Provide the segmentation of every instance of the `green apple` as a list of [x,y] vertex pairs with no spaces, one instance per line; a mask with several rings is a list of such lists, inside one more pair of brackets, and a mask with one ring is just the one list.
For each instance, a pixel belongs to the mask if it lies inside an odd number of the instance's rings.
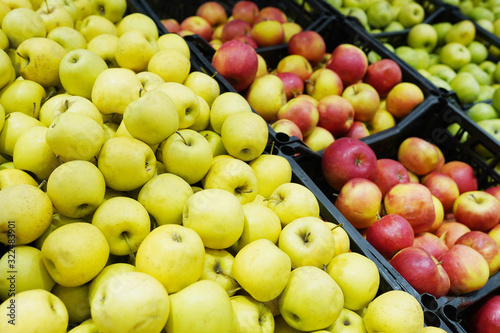
[[[228,157],[213,162],[208,171],[202,180],[203,188],[208,189],[222,189],[234,195],[241,204],[252,202],[255,199],[258,192],[258,180],[252,168],[245,162],[239,159]],[[225,155],[220,155],[221,157]]]
[[67,93],[61,93],[48,98],[42,105],[39,112],[39,120],[48,127],[52,124],[52,123],[60,114],[68,112],[71,113],[77,113],[88,117],[96,121],[99,125],[103,126],[103,116],[97,108],[91,101],[84,97]]
[[433,84],[437,87],[445,90],[448,91],[452,90],[452,89],[448,82],[436,75],[430,74],[432,75],[427,76],[426,78]]
[[446,0],[454,2],[451,4],[458,6],[463,14],[467,15],[475,6],[475,4],[473,0],[462,0],[464,1],[456,0]]
[[54,154],[64,162],[75,160],[80,160],[91,161],[97,156],[104,142],[104,130],[102,126],[92,118],[82,114],[71,112],[64,112],[55,118],[49,127],[46,133],[46,142]]
[[0,258],[0,278],[0,300],[3,301],[13,295],[27,290],[40,289],[50,291],[55,284],[55,282],[50,276],[42,261],[41,251],[35,247],[29,246],[14,246]]
[[288,254],[291,260],[293,269],[304,266],[314,266],[322,269],[325,266],[332,260],[335,250],[335,239],[333,234],[330,230],[329,226],[322,222],[324,221],[317,217],[303,217],[295,220],[286,225],[282,230],[279,236],[278,246],[283,251]]
[[277,187],[285,183],[290,183],[292,178],[292,169],[290,163],[285,157],[279,155],[269,154],[263,154],[248,163],[253,170],[257,178],[258,183],[257,190],[258,194],[262,195],[266,199],[270,197]]
[[68,52],[75,49],[87,49],[87,42],[84,36],[77,30],[71,27],[61,26],[62,27],[57,27],[53,29],[48,33],[46,37],[58,43]]
[[124,16],[126,12],[127,6],[127,2],[123,0],[91,0],[91,4],[93,5],[93,11],[99,15],[101,15],[107,18],[114,23],[118,23]]
[[63,57],[65,56],[67,52],[61,45],[54,41],[45,37],[35,37],[24,41],[16,48],[16,60],[19,64],[19,73],[23,78],[37,82],[46,88],[56,86],[60,84],[59,71],[59,66]]
[[95,81],[99,74],[108,68],[108,66],[102,58],[93,52],[88,50],[79,48],[69,51],[61,60],[59,68],[59,75],[61,82],[61,84],[67,93],[83,97],[90,99],[92,95],[92,90]]
[[438,77],[442,79],[448,83],[450,83],[452,79],[457,75],[456,71],[449,66],[444,64],[434,64],[436,65],[432,65],[427,69],[430,74]]
[[167,172],[154,177],[141,187],[138,197],[138,201],[145,207],[148,212],[154,219],[158,225],[171,224],[182,224],[182,213],[184,205],[187,200],[193,193],[191,186],[183,179],[175,174]]
[[200,277],[203,271],[205,256],[205,249],[202,239],[194,230],[184,226],[175,224],[167,224],[154,228],[144,240],[137,251],[135,265],[138,271],[150,274],[161,282],[169,294],[176,293],[197,281]]
[[413,1],[409,1],[402,6],[397,16],[397,20],[406,28],[410,28],[418,23],[422,23],[425,17],[425,11],[423,7],[420,3]]
[[154,176],[156,169],[156,158],[153,150],[145,143],[135,138],[123,136],[116,136],[104,142],[97,158],[97,165],[103,176],[106,182],[106,186],[119,191],[131,191],[139,188]]
[[383,31],[386,32],[392,32],[401,31],[405,29],[405,27],[398,21],[392,21],[385,27]]
[[495,88],[495,89],[492,96],[492,102],[491,104],[496,111],[499,112],[500,112],[500,90],[499,88]]
[[491,100],[495,89],[493,86],[489,85],[480,85],[480,92],[478,97],[476,101],[478,102],[482,101],[486,101]]
[[466,64],[459,69],[457,73],[466,72],[472,74],[480,85],[488,85],[488,87],[491,83],[491,79],[490,75],[480,68],[478,64],[474,63],[470,63]]
[[356,7],[349,6],[345,6],[340,8],[339,7],[339,12],[348,17],[352,17],[357,19],[362,26],[366,29],[369,29],[368,20],[367,16],[366,11],[360,8]]
[[133,101],[125,108],[123,116],[123,122],[130,134],[134,137],[144,142],[149,145],[157,145],[172,135],[179,127],[179,118],[175,104],[167,94],[160,90],[152,90],[146,92],[139,98]]
[[449,42],[443,46],[440,50],[439,54],[441,63],[447,65],[456,71],[466,64],[470,63],[471,59],[471,54],[469,50],[466,46],[461,43],[457,42]]
[[112,263],[106,265],[97,276],[88,283],[89,287],[88,292],[88,299],[91,304],[99,286],[103,284],[106,280],[110,279],[117,282],[116,275],[124,272],[137,271],[136,267],[134,265],[126,263]]
[[490,33],[494,34],[495,27],[494,26],[493,21],[490,20],[486,18],[481,18],[474,22],[478,25],[478,26],[482,28],[486,31]]
[[441,46],[445,44],[445,37],[450,28],[454,25],[450,22],[445,22],[447,21],[443,22],[437,22],[432,24],[437,34],[438,38],[436,46]]
[[414,68],[416,68],[418,63],[418,57],[416,51],[412,48],[406,45],[402,45],[397,47],[396,47],[394,51],[397,56]]
[[256,158],[262,154],[267,144],[269,132],[268,131],[268,125],[262,117],[255,113],[251,112],[240,112],[228,116],[224,122],[221,129],[221,138],[227,152],[234,157],[246,161],[250,161]]
[[162,147],[162,161],[166,168],[167,172],[178,175],[190,184],[194,184],[200,181],[206,174],[210,168],[213,159],[212,150],[207,140],[199,133],[190,129],[181,129],[168,137]]
[[159,85],[156,89],[160,90],[167,94],[173,101],[179,117],[179,129],[186,129],[195,123],[200,113],[200,102],[198,96],[189,88],[180,83],[174,82],[166,82]]
[[[492,119],[482,120],[476,123],[486,132],[486,133],[495,139],[495,140],[500,141],[499,129],[500,125],[500,118],[495,118],[497,119]],[[475,149],[482,157],[487,158],[493,157],[491,153],[481,145],[478,145]]]
[[482,120],[494,119],[499,118],[499,115],[495,108],[490,104],[485,102],[481,102],[475,104],[468,109],[466,113],[474,122],[478,122]]
[[[340,315],[343,308],[344,298],[341,288],[329,274],[322,269],[312,266],[304,266],[295,269],[291,272],[285,288],[279,296],[279,308],[281,315],[290,326],[301,331],[310,331],[319,330],[328,327],[334,323]],[[310,311],[311,306],[317,310],[313,312]]]
[[57,27],[65,27],[74,28],[74,20],[71,14],[63,6],[52,3],[53,4],[47,4],[38,8],[36,12],[41,18],[44,23],[47,33],[48,33]]
[[495,19],[493,11],[489,8],[481,6],[476,6],[470,10],[467,15],[468,17],[474,21],[477,21],[481,19],[485,19],[491,22]]
[[2,21],[2,29],[9,39],[11,48],[16,49],[24,41],[33,37],[45,37],[47,33],[46,30],[45,25],[41,17],[31,8],[15,8],[6,13]]
[[8,156],[12,157],[15,145],[19,137],[23,132],[32,127],[37,126],[45,126],[39,120],[31,116],[29,116],[21,112],[13,112],[6,115],[3,127],[1,132],[0,130],[0,153],[4,154]]
[[248,244],[239,251],[235,256],[232,268],[232,274],[241,287],[257,301],[266,302],[270,301],[278,297],[282,292],[287,284],[291,273],[291,261],[287,254],[280,250],[277,245],[267,239],[258,239]]
[[467,104],[472,103],[476,101],[479,95],[480,91],[480,86],[475,77],[471,73],[465,72],[460,72],[462,73],[457,73],[456,77],[450,82],[450,86],[457,96],[460,103]]
[[430,65],[430,55],[428,51],[424,49],[420,48],[416,48],[415,51],[417,58],[416,68],[417,70],[422,69],[427,69]]
[[436,30],[431,24],[425,23],[419,23],[410,28],[407,37],[407,44],[411,47],[417,49],[423,49],[430,53],[434,50],[437,44],[438,40],[438,35]]
[[249,104],[247,100],[241,95],[235,92],[225,92],[216,97],[211,107],[210,116],[210,126],[216,133],[220,134],[221,132],[222,125],[226,118],[231,114],[239,112],[252,112],[252,109]]
[[34,289],[18,293],[14,296],[12,296],[0,304],[0,311],[7,315],[4,319],[0,321],[0,331],[5,332],[12,332],[15,326],[15,331],[22,332],[33,332],[41,330],[45,330],[54,333],[63,333],[67,331],[67,327],[69,323],[68,312],[64,304],[59,298],[48,291],[41,289]]
[[474,40],[474,41],[470,42],[468,46],[467,47],[469,50],[471,54],[471,62],[477,64],[479,64],[487,60],[488,54],[488,48],[482,43],[478,41]]
[[0,90],[8,84],[12,82],[12,78],[15,74],[15,70],[8,54],[2,49],[1,51],[0,49]]
[[62,162],[51,150],[46,141],[46,134],[48,130],[46,126],[35,126],[22,133],[18,139],[15,146],[14,145],[13,157],[14,166],[18,169],[28,171],[35,175],[39,180],[47,180],[48,178],[55,168],[59,166]]
[[120,256],[127,255],[131,255],[136,252],[144,238],[149,234],[151,227],[151,222],[148,212],[144,206],[138,201],[128,197],[114,197],[103,202],[94,213],[92,219],[92,224],[98,227],[107,239],[110,249],[111,254]]
[[296,219],[302,217],[319,217],[319,204],[317,198],[311,190],[305,186],[297,183],[284,183],[276,188],[269,198],[267,206],[270,208],[279,216],[282,226],[284,226]]
[[186,78],[183,84],[192,90],[196,94],[204,99],[207,103],[210,109],[215,99],[220,95],[220,88],[218,83],[215,78],[205,73],[198,71],[192,71]]
[[107,332],[126,332],[133,331],[146,333],[147,332],[160,332],[166,324],[170,309],[170,301],[168,293],[160,282],[153,277],[145,273],[136,271],[130,272],[117,273],[114,279],[109,279],[105,281],[97,288],[96,293],[90,305],[91,316],[99,330]]
[[84,18],[76,29],[84,36],[88,44],[94,38],[102,34],[109,34],[113,35],[118,36],[117,29],[116,25],[112,21],[105,17],[97,14],[93,14]]
[[84,222],[75,222],[60,227],[55,230],[45,239],[41,250],[44,264],[52,278],[59,284],[63,286],[72,287],[79,286],[92,280],[105,266],[109,256],[109,246],[105,237],[101,231],[94,225]]
[[496,63],[490,60],[485,60],[479,63],[479,67],[487,73],[489,74],[492,81],[494,80],[494,74],[496,67]]
[[121,68],[109,68],[102,71],[96,78],[92,87],[91,96],[91,100],[103,114],[111,114],[115,113],[122,114],[129,103],[140,97],[143,88],[141,83],[135,72],[129,69]]
[[465,46],[467,46],[475,39],[476,35],[476,29],[474,23],[470,20],[462,20],[454,24],[448,31],[445,36],[445,41],[448,45],[448,43],[459,43]]
[[97,36],[87,43],[87,50],[91,51],[98,55],[105,61],[109,68],[116,68],[120,66],[117,64],[115,55],[118,44],[119,37],[117,35],[109,34],[102,34]]
[[72,218],[80,218],[93,213],[102,202],[104,197],[106,184],[103,176],[98,168],[91,162],[80,160],[74,160],[62,164],[55,169],[48,178],[47,185],[47,193],[55,208],[58,212]]
[[373,28],[380,29],[384,29],[389,23],[393,21],[394,15],[391,5],[388,1],[370,1],[370,2],[366,9],[367,19],[369,26]]
[[211,147],[213,156],[215,157],[221,155],[227,155],[227,152],[223,144],[221,136],[214,131],[212,130],[205,130],[198,132],[205,137],[209,143]]
[[89,287],[89,283],[74,287],[67,287],[57,284],[52,288],[51,293],[58,297],[64,304],[68,312],[69,321],[72,323],[81,323],[85,320],[89,319],[91,315],[90,310],[90,305],[88,295]]
[[15,80],[4,87],[0,92],[0,103],[3,107],[6,115],[13,112],[21,112],[33,118],[38,118],[41,106],[46,97],[46,91],[42,85],[32,80]]
[[365,333],[366,331],[364,326],[363,319],[359,314],[355,312],[345,308],[343,308],[340,315],[337,319],[334,324],[327,328],[327,331],[333,333]]
[[239,325],[239,329],[243,331],[256,331],[266,333],[271,333],[275,332],[274,328],[274,317],[269,306],[265,303],[257,301],[250,296],[246,295],[237,295],[231,297],[231,303]]
[[237,322],[235,313],[231,304],[231,300],[224,288],[214,281],[210,280],[200,280],[188,286],[182,290],[170,296],[170,311],[165,328],[165,332],[204,332],[208,333],[233,332],[237,332]]
[[239,286],[231,274],[231,271],[234,260],[234,256],[226,250],[222,249],[215,249],[205,248],[205,255],[204,268],[200,277],[200,280],[212,280],[218,283],[225,289],[229,296],[233,296],[239,288]]
[[378,291],[380,283],[380,277],[377,265],[370,259],[356,252],[350,252],[336,255],[327,265],[326,271],[337,283],[343,291],[344,299],[344,307],[350,310],[355,311],[360,310],[369,304],[375,297]]
[[124,33],[119,37],[115,58],[119,66],[123,68],[128,68],[136,72],[142,71],[148,69],[148,64],[151,58],[158,50],[158,46],[155,38],[138,30],[132,30]]
[[343,3],[343,7],[354,7],[359,8],[363,10],[366,10],[370,3],[370,1],[368,0],[344,0]]

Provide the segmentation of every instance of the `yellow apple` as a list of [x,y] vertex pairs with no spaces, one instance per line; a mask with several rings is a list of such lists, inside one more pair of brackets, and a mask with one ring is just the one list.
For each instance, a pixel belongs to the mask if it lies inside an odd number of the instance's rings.
[[156,74],[163,78],[165,82],[175,82],[181,84],[184,82],[191,70],[191,63],[189,58],[179,51],[175,49],[163,49],[158,51],[153,55],[151,57],[147,65],[147,70]]
[[53,29],[49,32],[46,37],[60,44],[67,52],[71,51],[75,49],[87,49],[87,42],[84,36],[77,30],[71,27],[61,26]]
[[109,34],[118,36],[117,29],[116,25],[112,21],[105,17],[97,14],[93,14],[84,18],[81,22],[77,28],[77,30],[83,34],[88,43],[94,38],[102,34]]
[[0,103],[4,109],[6,115],[15,112],[20,112],[34,118],[38,118],[42,103],[42,102],[46,97],[46,92],[43,86],[36,82],[31,80],[15,80],[4,87],[0,92]]
[[37,187],[26,184],[19,184],[3,188],[0,192],[0,242],[10,245],[25,245],[37,239],[49,226],[52,218],[53,210],[51,200],[47,194]]
[[128,68],[136,72],[142,71],[148,69],[148,64],[153,55],[158,51],[158,46],[155,38],[138,30],[132,30],[123,33],[119,38],[117,48],[115,55],[115,58],[119,66],[123,68]]
[[205,73],[198,71],[192,71],[186,78],[183,83],[183,84],[189,88],[199,96],[203,98],[207,103],[210,109],[213,103],[213,102],[220,94],[220,89],[219,84],[215,78]]
[[204,268],[200,277],[200,280],[212,280],[220,284],[227,292],[229,296],[234,295],[239,289],[239,285],[231,275],[231,271],[234,260],[234,256],[226,250],[222,249],[215,249],[205,248],[205,257]]
[[140,12],[135,12],[126,15],[120,20],[116,23],[118,36],[121,36],[125,33],[129,31],[138,30],[151,37],[155,40],[157,40],[159,36],[158,29],[155,22],[152,18],[145,14]]
[[[206,100],[199,96],[196,97],[198,97],[199,105],[199,114],[196,119],[194,123],[188,127],[188,128],[196,131],[201,133],[203,131],[207,129],[209,125],[210,113],[210,107],[206,101]],[[214,149],[211,150],[214,152]],[[218,135],[218,134],[214,132],[214,133]]]
[[279,155],[263,154],[248,163],[254,171],[258,181],[257,192],[265,198],[269,198],[276,188],[282,184],[291,182],[292,176],[292,169],[290,164],[286,158]]
[[98,55],[105,61],[109,68],[115,68],[119,67],[116,61],[115,55],[118,44],[119,37],[113,34],[105,33],[97,36],[87,43],[87,50],[91,51]]
[[337,319],[334,324],[327,328],[327,331],[333,333],[366,333],[366,329],[365,329],[362,317],[357,313],[348,309],[343,308],[340,315]]
[[35,187],[39,187],[37,181],[30,175],[26,172],[22,170],[13,168],[8,168],[0,170],[0,190],[1,190],[8,186],[20,184],[27,184]]
[[107,18],[111,21],[116,24],[123,18],[126,12],[127,6],[127,2],[124,0],[92,0],[91,4],[90,4],[94,12]]
[[264,333],[274,333],[274,317],[269,307],[265,303],[257,301],[250,296],[246,295],[237,295],[231,297],[231,303],[239,324],[240,331],[256,331]]
[[3,18],[2,23],[2,29],[7,36],[10,42],[10,46],[15,50],[23,41],[33,37],[45,37],[47,33],[42,18],[31,8],[14,8],[7,12]]
[[285,92],[282,80],[278,76],[271,74],[267,74],[255,79],[248,89],[248,92],[246,97],[251,107],[266,121],[271,121],[275,119],[279,110],[287,101]]
[[47,1],[46,5],[39,7],[36,11],[41,18],[44,23],[47,33],[58,27],[65,27],[74,28],[74,20],[72,16],[68,10],[64,7],[60,5],[53,3],[49,4]]
[[143,71],[136,74],[136,75],[139,79],[143,87],[146,91],[152,90],[157,88],[160,84],[165,82],[160,76],[154,73],[146,71]]
[[92,303],[94,297],[98,288],[104,282],[109,279],[113,281],[112,284],[119,285],[119,280],[115,277],[119,274],[124,272],[137,271],[136,267],[134,265],[126,263],[113,263],[105,266],[97,276],[89,282],[88,297],[89,303]]
[[198,96],[189,88],[180,83],[174,82],[166,82],[160,85],[156,88],[166,93],[171,98],[174,103],[176,107],[179,118],[179,129],[184,129],[188,128],[195,123],[200,113],[200,105]]
[[70,94],[68,93],[61,93],[48,98],[42,105],[39,114],[39,120],[48,127],[49,127],[57,116],[65,112],[72,112],[81,114],[89,117],[96,121],[99,125],[103,126],[103,116],[97,108],[91,101],[84,97]]
[[90,305],[88,295],[89,287],[89,283],[74,287],[67,287],[57,284],[52,288],[51,293],[58,297],[64,304],[68,312],[69,320],[72,323],[81,323],[86,320],[90,318]]
[[174,49],[180,52],[185,55],[190,60],[190,49],[185,39],[176,33],[167,33],[158,37],[157,42],[159,50],[168,49]]
[[210,118],[210,126],[216,133],[220,134],[221,132],[222,125],[226,118],[231,114],[239,112],[253,112],[249,104],[245,98],[241,95],[237,93],[233,92],[225,92],[216,97],[211,107]]
[[343,224],[336,224],[332,222],[325,222],[329,227],[331,230],[334,236],[335,240],[335,248],[334,257],[342,253],[345,253],[350,251],[350,238],[348,234],[344,228],[343,229]]
[[9,56],[8,55],[2,48],[0,51],[0,89],[1,89],[11,82],[12,77],[15,72],[15,70]]

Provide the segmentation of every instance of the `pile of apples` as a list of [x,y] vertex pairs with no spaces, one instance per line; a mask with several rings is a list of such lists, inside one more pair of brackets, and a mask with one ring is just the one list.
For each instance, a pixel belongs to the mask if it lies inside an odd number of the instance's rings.
[[478,181],[473,168],[465,162],[445,159],[439,147],[424,139],[411,136],[400,142],[396,158],[377,158],[375,152],[364,142],[350,138],[339,139],[326,149],[322,157],[322,171],[328,184],[339,193],[333,200],[336,207],[419,293],[428,293],[436,297],[462,295],[482,288],[491,276],[497,273],[500,268],[500,185],[478,190]]
[[[96,3],[71,12],[86,17],[68,16],[74,2],[54,2],[51,10],[72,18],[62,34],[51,34],[62,27],[44,20],[36,8],[11,8],[3,18],[2,29],[8,40],[7,51],[0,51],[2,78],[0,94],[0,241],[8,250],[0,260],[1,332],[67,331],[74,332],[227,332],[296,330],[337,332],[348,326],[374,333],[384,327],[400,332],[425,332],[423,310],[419,302],[407,292],[396,290],[379,293],[380,276],[377,265],[366,257],[350,250],[349,236],[339,225],[321,219],[319,202],[310,189],[292,181],[293,171],[286,157],[265,153],[269,143],[269,126],[242,95],[234,92],[221,92],[217,81],[206,73],[191,71],[189,45],[176,33],[159,36],[157,27],[149,17],[140,13],[125,14],[127,3]],[[19,21],[31,28],[20,30]]]
[[467,16],[481,27],[490,33],[491,33],[498,37],[500,36],[500,22],[498,19],[500,18],[498,13],[500,8],[494,1],[479,1],[457,0],[445,0],[442,2],[458,7],[462,14]]
[[327,3],[344,15],[356,18],[363,27],[369,32],[374,34],[376,33],[400,31],[411,28],[415,25],[423,22],[427,15],[435,10],[431,4],[430,8],[425,8],[421,1],[409,0],[383,0],[379,1],[359,0],[326,0]]

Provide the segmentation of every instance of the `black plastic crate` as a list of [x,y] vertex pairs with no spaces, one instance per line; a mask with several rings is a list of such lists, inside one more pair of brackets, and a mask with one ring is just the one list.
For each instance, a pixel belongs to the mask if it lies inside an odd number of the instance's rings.
[[[500,160],[500,143],[486,133],[461,110],[442,97],[439,102],[427,110],[421,117],[414,119],[412,123],[399,128],[395,132],[360,139],[373,149],[378,158],[388,158],[397,159],[397,153],[400,143],[405,139],[412,136],[420,137],[437,145],[442,151],[447,161],[458,160],[470,164],[476,172],[478,180],[479,189],[484,189],[491,186],[500,184],[500,175],[494,169]],[[500,288],[500,272],[489,279],[486,285],[479,290],[458,296],[446,296],[437,298],[429,294],[420,294],[422,302],[426,307],[437,310],[438,314],[447,320],[449,324],[456,327],[454,331],[459,333],[462,328],[461,321],[464,316],[464,311],[486,296]],[[292,157],[303,170],[311,179],[316,189],[317,187],[328,200],[334,202],[334,197],[337,192],[327,184],[322,174],[321,165],[322,152],[316,153],[312,151],[299,141],[297,140],[280,148],[283,153]],[[486,148],[495,157],[486,161],[475,150],[480,146]],[[447,128],[454,124],[459,127],[458,131],[452,133]],[[394,277],[401,282],[406,282],[402,276],[396,272]],[[387,260],[377,256],[381,261],[388,264]],[[354,229],[356,234],[361,235],[358,231]]]
[[281,151],[284,147],[286,153],[286,146],[282,146],[278,154],[285,157],[290,163],[292,167],[292,182],[298,183],[305,186],[312,191],[318,200],[320,207],[320,215],[324,220],[338,224],[343,224],[343,227],[349,236],[351,251],[362,254],[374,262],[378,267],[380,278],[380,284],[377,296],[388,291],[395,290],[401,290],[406,292],[416,298],[423,308],[425,325],[430,326],[438,327],[450,333],[461,333],[466,331],[458,331],[452,328],[437,314],[438,306],[437,302],[426,302],[399,274],[373,247],[345,218],[317,185],[314,181],[293,157]]
[[[295,1],[259,0],[253,0],[258,6],[261,9],[267,6],[272,6],[281,9],[287,16],[289,21],[293,21],[301,25],[304,30],[310,30],[317,20],[321,18],[328,12],[326,3],[320,0],[299,0]],[[161,22],[162,19],[173,18],[180,23],[187,17],[195,15],[198,7],[207,1],[202,0],[186,1],[153,0],[138,0],[149,16],[154,19],[158,26],[160,31],[164,33],[168,33],[168,31]],[[239,0],[217,0],[225,9],[228,17],[230,16],[233,7]]]

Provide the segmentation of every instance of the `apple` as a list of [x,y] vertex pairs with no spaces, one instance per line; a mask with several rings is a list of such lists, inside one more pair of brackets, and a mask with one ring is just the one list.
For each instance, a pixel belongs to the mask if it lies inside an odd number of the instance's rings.
[[375,62],[374,62],[369,65],[365,74],[363,78],[363,81],[368,84],[375,88],[381,98],[386,97],[389,92],[394,86],[402,81],[402,72],[397,62],[391,59],[381,59]]
[[233,19],[224,24],[221,33],[221,39],[223,43],[225,43],[234,39],[237,37],[244,36],[252,37],[252,26],[247,22],[243,20],[237,19]]
[[237,1],[234,5],[231,11],[234,20],[238,19],[246,22],[252,26],[255,19],[259,13],[259,7],[255,2],[251,1]]
[[454,244],[457,239],[464,234],[471,231],[469,227],[462,223],[455,221],[447,221],[440,226],[435,232],[436,236],[442,239],[450,249]]
[[47,33],[43,20],[36,12],[33,8],[24,8],[13,8],[8,11],[3,18],[2,23],[2,29],[8,38],[12,48],[16,49],[23,41],[33,37],[45,37]]
[[295,74],[290,72],[284,72],[275,74],[282,80],[286,97],[288,101],[289,100],[294,97],[303,93],[304,91],[304,81],[299,77]]
[[440,50],[439,55],[439,59],[441,63],[447,65],[453,69],[457,70],[471,61],[471,54],[469,50],[466,46],[461,43],[457,42],[447,42]]
[[433,256],[437,258],[449,249],[444,240],[439,237],[435,234],[431,232],[422,232],[414,236],[413,247],[417,247],[422,248],[428,252]]
[[337,319],[334,324],[327,328],[327,332],[338,333],[343,332],[347,332],[351,331],[352,333],[357,332],[365,332],[363,320],[359,314],[344,307],[341,312],[340,316]]
[[247,100],[241,95],[235,92],[229,91],[223,93],[216,97],[212,104],[210,112],[210,126],[213,131],[220,134],[223,123],[227,117],[231,114],[239,112],[252,112],[252,109],[249,104]]
[[314,129],[317,125],[319,120],[319,113],[318,109],[314,104],[307,100],[303,99],[291,99],[281,106],[277,113],[277,119],[287,119],[291,120],[298,126],[302,133],[304,137],[308,136]]
[[474,311],[467,322],[466,326],[468,330],[472,333],[477,333],[481,332],[488,333],[492,333],[498,331],[500,328],[499,318],[498,314],[500,310],[499,308],[500,304],[500,295],[490,295],[484,299],[478,307]]
[[254,38],[244,35],[242,36],[238,36],[233,39],[233,40],[237,40],[242,42],[250,46],[254,49],[257,49],[259,46]]
[[240,41],[230,41],[223,44],[215,53],[212,59],[212,64],[216,70],[218,72],[239,92],[247,88],[254,80],[258,66],[258,60],[256,51],[251,47]]
[[287,16],[282,10],[276,7],[272,6],[269,6],[261,8],[258,14],[255,18],[253,23],[254,25],[262,21],[266,21],[271,20],[277,21],[281,23],[284,23],[288,21]]
[[486,233],[481,231],[470,231],[461,236],[456,240],[455,244],[459,244],[466,245],[471,247],[477,251],[485,258],[487,262],[489,267],[490,277],[494,275],[499,271],[500,267],[500,250],[497,244],[493,238]]
[[410,171],[419,176],[423,176],[436,169],[438,161],[438,153],[433,144],[419,137],[408,137],[398,146],[398,161]]
[[325,42],[323,38],[320,34],[313,30],[307,30],[298,33],[292,36],[288,42],[288,50],[289,54],[298,54],[303,56],[310,62],[312,66],[316,66],[318,64],[322,61],[326,51],[326,47]]
[[419,105],[424,101],[425,97],[421,88],[415,84],[410,82],[400,82],[393,87],[389,92],[386,97],[386,107],[389,112],[396,118],[400,119],[405,117]]
[[488,231],[500,222],[500,202],[492,195],[483,191],[469,191],[461,194],[456,200],[453,206],[453,214],[457,221],[463,223],[472,230],[484,231]]
[[415,234],[424,231],[432,225],[436,217],[432,195],[429,189],[422,184],[409,182],[410,183],[401,183],[394,186],[387,192],[384,198],[384,207],[388,215],[389,214],[397,214],[407,219],[411,224]]
[[303,135],[301,130],[296,123],[291,120],[287,119],[280,119],[278,120],[277,120],[271,124],[272,129],[277,133],[283,133],[289,136],[289,137],[293,137],[294,136],[301,140],[303,140]]
[[213,1],[209,1],[202,4],[198,7],[196,11],[196,15],[202,17],[209,22],[212,27],[217,27],[215,26],[223,25],[227,20],[227,16],[226,12],[224,8],[220,3]]
[[359,177],[371,180],[375,176],[377,159],[373,150],[365,143],[357,139],[345,137],[338,139],[327,148],[323,153],[321,162],[322,172],[328,184],[338,192],[349,179]]
[[483,287],[489,279],[489,267],[485,258],[477,251],[471,247],[460,244],[455,244],[446,252],[436,259],[442,262],[442,266],[446,271],[450,279],[450,294],[457,296],[477,290]]
[[342,93],[342,97],[346,98],[350,102],[354,109],[354,119],[358,121],[365,122],[370,121],[373,117],[376,112],[379,108],[380,102],[380,97],[375,89],[370,85],[366,83],[362,82],[358,82],[350,85],[345,88]]
[[363,79],[368,67],[368,62],[367,57],[363,50],[356,46],[351,44],[341,44],[336,46],[326,64],[326,68],[330,69],[337,73],[341,78],[345,88]]
[[280,109],[286,104],[287,100],[283,82],[278,76],[271,74],[267,74],[255,79],[248,88],[246,94],[246,99],[255,112],[261,116],[264,120],[269,121],[275,120]]
[[454,179],[459,189],[460,194],[470,191],[474,191],[478,189],[477,179],[475,175],[474,169],[468,164],[464,162],[460,161],[449,161],[442,166],[439,171],[446,174]]
[[246,295],[237,295],[231,297],[231,303],[238,321],[240,331],[244,329],[249,331],[254,330],[258,330],[264,332],[274,332],[274,316],[269,306],[265,303],[257,301],[250,296]]
[[279,60],[276,69],[276,73],[290,72],[295,74],[301,78],[305,82],[313,74],[313,69],[310,63],[304,56],[295,54],[290,54],[292,55],[287,55]]
[[285,183],[291,182],[292,178],[292,169],[289,161],[283,156],[271,154],[263,154],[249,162],[250,167],[252,168],[258,181],[257,190],[258,194],[262,195],[266,199],[270,197],[277,187]]
[[180,22],[180,26],[181,30],[186,30],[199,35],[205,40],[208,41],[211,39],[212,32],[212,28],[211,23],[201,16],[194,15],[185,18]]
[[118,36],[117,25],[107,18],[96,13],[95,13],[84,18],[78,26],[78,30],[83,34],[88,43],[94,38],[102,34],[110,34]]
[[304,143],[310,148],[314,151],[321,151],[325,149],[332,143],[336,140],[335,139],[331,132],[324,128],[317,125],[310,134],[304,139]]
[[427,293],[437,298],[447,295],[450,289],[450,278],[445,270],[430,253],[423,249],[418,247],[409,246],[396,253],[389,262],[418,293]]
[[376,29],[384,29],[389,23],[393,21],[394,16],[394,12],[393,8],[389,2],[383,1],[384,2],[370,3],[366,9],[367,21],[369,26]]
[[380,190],[377,185],[370,180],[365,178],[351,178],[342,186],[336,199],[335,200],[335,206],[350,223],[357,229],[362,229],[367,228],[374,224],[378,220],[382,202],[382,195]]
[[256,23],[252,26],[251,34],[251,38],[256,42],[259,47],[265,47],[278,45],[284,43],[284,31],[281,23],[277,21],[271,20],[263,21]]
[[345,136],[348,137],[356,139],[361,139],[369,136],[370,132],[366,123],[361,121],[355,120],[349,130]]
[[327,96],[334,95],[341,95],[344,90],[343,84],[341,79],[339,75],[333,71],[327,68],[318,68],[312,73],[305,83],[307,94],[311,96],[318,101]]
[[298,33],[303,31],[304,30],[301,25],[296,22],[289,21],[282,24],[285,36],[284,38],[284,42],[287,43],[290,41],[291,37]]
[[346,135],[354,121],[354,109],[351,103],[345,98],[339,95],[330,95],[319,99],[317,108],[319,113],[318,126],[326,129],[336,138]]
[[401,183],[406,183],[410,182],[409,175],[407,170],[402,163],[396,160],[387,158],[381,158],[377,159],[376,172],[374,177],[372,180],[379,188],[383,196],[395,185]]
[[415,25],[420,23],[424,20],[425,16],[425,11],[423,7],[420,3],[411,1],[412,2],[405,3],[401,8],[397,17],[397,20],[402,23],[405,28],[410,28]]
[[414,245],[414,238],[415,238],[412,226],[404,217],[394,214],[388,214],[375,221],[366,231],[365,237],[368,242],[388,260],[389,260],[399,251],[403,249]]
[[180,31],[181,30],[180,25],[180,24],[176,19],[172,18],[165,18],[167,19],[162,19],[161,22],[168,32],[169,33],[176,33]]

